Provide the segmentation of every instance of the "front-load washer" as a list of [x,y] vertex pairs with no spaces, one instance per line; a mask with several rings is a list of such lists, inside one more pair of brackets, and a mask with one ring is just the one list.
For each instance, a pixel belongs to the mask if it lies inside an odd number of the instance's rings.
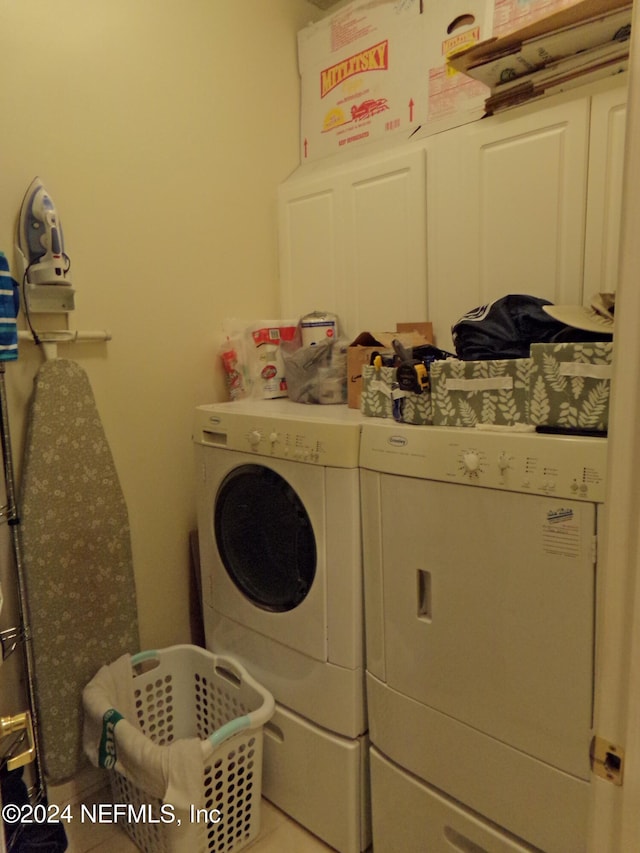
[[364,680],[364,626],[360,524],[359,447],[362,416],[344,406],[311,406],[280,399],[213,404],[197,407],[194,428],[200,556],[206,644],[212,651],[236,657],[275,696],[277,713],[265,729],[263,794],[272,802],[333,847],[346,853],[358,853],[369,844],[368,746]]
[[[552,853],[586,851],[593,708],[597,533],[605,480],[607,439],[477,429],[406,426],[375,420],[363,426],[361,441],[361,484],[367,654],[367,686],[371,752],[373,846],[376,852],[466,849],[493,851],[534,849]],[[422,803],[417,811],[393,809],[392,802]]]

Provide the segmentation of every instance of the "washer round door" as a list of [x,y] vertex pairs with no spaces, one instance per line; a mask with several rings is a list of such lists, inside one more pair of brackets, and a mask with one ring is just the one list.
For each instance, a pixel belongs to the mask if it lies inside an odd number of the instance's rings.
[[293,610],[305,599],[311,588],[316,572],[317,556],[314,532],[304,505],[293,488],[280,474],[262,465],[246,464],[234,468],[223,479],[216,496],[214,518],[215,537],[220,557],[229,576],[238,589],[256,606],[269,611],[284,612]]

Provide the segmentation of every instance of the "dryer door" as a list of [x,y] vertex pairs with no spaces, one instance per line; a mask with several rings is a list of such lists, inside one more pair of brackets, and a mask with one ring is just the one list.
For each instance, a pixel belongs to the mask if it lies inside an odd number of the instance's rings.
[[387,680],[391,687],[457,721],[576,776],[588,779],[592,709],[594,621],[594,583],[593,542],[596,529],[595,505],[584,502],[385,475],[381,479],[382,542]]
[[221,559],[229,576],[238,589],[254,604],[265,610],[283,612],[294,609],[307,597],[315,576],[317,556],[314,533],[307,513],[298,495],[284,478],[272,469],[257,464],[246,464],[235,468],[227,474],[220,486],[216,499],[214,523],[216,542]]

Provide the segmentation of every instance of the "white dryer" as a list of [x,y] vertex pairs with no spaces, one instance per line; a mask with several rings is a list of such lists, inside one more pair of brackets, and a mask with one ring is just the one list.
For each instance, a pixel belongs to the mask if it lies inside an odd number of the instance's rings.
[[197,473],[198,524],[206,643],[211,650],[238,658],[273,694],[278,706],[273,720],[266,726],[263,791],[267,798],[336,849],[350,853],[366,849],[369,839],[367,719],[365,710],[363,589],[360,528],[359,447],[362,416],[344,406],[309,406],[285,400],[216,403],[196,409],[194,433]]
[[593,707],[596,558],[599,505],[603,501],[607,439],[565,437],[459,428],[413,427],[373,420],[362,427],[361,478],[373,828],[375,853],[464,850],[578,853],[586,851]]

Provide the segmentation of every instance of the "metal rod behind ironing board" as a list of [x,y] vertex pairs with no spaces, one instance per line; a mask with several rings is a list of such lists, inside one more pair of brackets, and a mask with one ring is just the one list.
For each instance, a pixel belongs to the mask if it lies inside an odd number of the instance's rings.
[[20,538],[13,462],[10,433],[5,378],[5,364],[0,360],[0,441],[3,458],[6,491],[14,558],[17,576],[19,612],[24,639],[23,644],[26,661],[28,692],[34,740],[36,746],[34,764],[36,780],[36,802],[42,800],[45,794],[44,781],[40,750],[40,734],[35,683],[35,666],[30,625],[25,576]]

